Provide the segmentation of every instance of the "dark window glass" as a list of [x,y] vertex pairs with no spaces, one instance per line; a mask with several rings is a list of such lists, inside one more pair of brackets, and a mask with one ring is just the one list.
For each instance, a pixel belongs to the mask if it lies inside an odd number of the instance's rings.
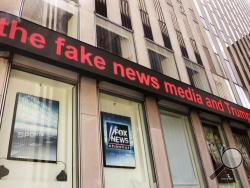
[[243,159],[243,165],[246,171],[247,176],[250,181],[250,140],[247,134],[247,130],[243,130],[235,128],[232,128],[233,135],[235,140],[236,147],[241,151]]
[[194,51],[196,59],[198,64],[203,66],[203,63],[199,52],[197,47],[196,42],[195,40],[190,38],[190,41]]
[[95,7],[96,13],[101,15],[105,17],[107,17],[107,11],[106,0],[95,0]]
[[[203,123],[203,128],[209,151],[210,155],[214,168],[215,169],[216,169],[222,165],[221,156],[224,151],[225,151],[226,147],[223,143],[220,135],[218,127],[211,125]],[[235,179],[232,170],[228,169],[224,169],[217,177],[217,181],[220,183],[226,183],[235,182]]]
[[191,85],[194,86],[195,86],[195,83],[194,78],[193,78],[195,74],[198,74],[198,72],[188,67],[187,66],[187,70]]
[[139,0],[139,7],[142,21],[144,32],[145,37],[151,40],[153,40],[153,36],[151,28],[150,23],[149,17],[147,12],[146,7],[144,0]]
[[212,58],[209,51],[207,47],[203,46],[203,49],[207,58],[208,62],[210,66],[210,70],[214,73],[216,73],[216,70],[213,63]]
[[163,56],[151,50],[148,50],[149,56],[151,67],[152,70],[159,71],[157,72],[163,73],[162,66],[162,61],[164,58]]
[[59,31],[63,32],[65,35],[68,31],[68,23],[71,18],[73,15],[61,9],[57,9],[57,16],[56,29]]
[[187,58],[189,58],[186,48],[182,34],[180,31],[176,30],[177,38],[179,42],[181,51],[183,56]]
[[120,0],[121,6],[121,14],[122,26],[123,26],[129,29],[132,29],[131,20],[129,10],[129,5],[127,0]]
[[121,43],[121,37],[118,35],[99,26],[97,26],[97,46],[106,50],[117,55],[122,56]]

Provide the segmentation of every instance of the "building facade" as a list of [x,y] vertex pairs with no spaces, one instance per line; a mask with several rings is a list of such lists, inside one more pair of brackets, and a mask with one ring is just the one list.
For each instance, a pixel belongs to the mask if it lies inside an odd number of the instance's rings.
[[[0,187],[6,188],[23,187],[100,188],[188,188],[213,188],[250,187],[250,94],[249,69],[250,52],[249,23],[250,7],[249,2],[242,0],[227,1],[201,0],[188,1],[174,0],[41,0],[1,0],[0,5],[0,167]],[[222,165],[221,156],[229,148],[236,148],[242,153],[243,161],[237,169],[225,169],[214,179],[210,178],[211,174]]]

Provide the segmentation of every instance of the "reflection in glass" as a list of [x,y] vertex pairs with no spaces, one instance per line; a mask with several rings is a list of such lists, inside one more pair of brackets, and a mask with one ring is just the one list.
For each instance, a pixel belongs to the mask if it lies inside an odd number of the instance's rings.
[[77,23],[78,9],[75,5],[75,3],[71,3],[74,1],[54,0],[25,0],[23,9],[22,13],[22,17],[26,19],[30,20],[36,23],[44,26],[59,32],[76,38],[77,34]]

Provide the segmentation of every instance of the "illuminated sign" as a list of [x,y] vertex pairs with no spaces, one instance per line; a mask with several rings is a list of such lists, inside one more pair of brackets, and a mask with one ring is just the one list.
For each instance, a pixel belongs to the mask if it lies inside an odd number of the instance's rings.
[[248,123],[250,124],[250,111],[245,108],[198,89],[179,81],[151,70],[145,67],[109,53],[103,50],[56,32],[23,19],[0,11],[0,44],[11,49],[15,49],[16,51],[48,63],[60,66],[80,72],[85,75],[104,80],[142,91],[160,98],[164,98],[190,105],[194,107],[218,114],[229,118]]

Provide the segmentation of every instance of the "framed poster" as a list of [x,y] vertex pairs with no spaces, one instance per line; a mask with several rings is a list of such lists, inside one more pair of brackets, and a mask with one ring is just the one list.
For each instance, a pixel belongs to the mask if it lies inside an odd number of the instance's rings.
[[57,148],[59,112],[59,101],[52,100],[34,96],[27,94],[21,93],[17,93],[16,97],[13,120],[8,153],[8,159],[15,160],[20,160],[46,162],[56,163],[57,159]]
[[133,134],[131,125],[131,121],[130,117],[127,117],[108,113],[104,112],[101,112],[102,126],[103,142],[103,146],[104,166],[109,167],[133,168],[135,168],[136,167],[134,145],[133,138]]
[[[215,126],[203,123],[204,131],[208,147],[209,151],[212,161],[214,168],[215,169],[219,168],[222,165],[221,156],[225,150],[226,149],[222,142],[219,131],[219,129]],[[225,168],[217,177],[218,182],[221,183],[231,183],[235,182],[235,178],[233,173],[232,170]]]

